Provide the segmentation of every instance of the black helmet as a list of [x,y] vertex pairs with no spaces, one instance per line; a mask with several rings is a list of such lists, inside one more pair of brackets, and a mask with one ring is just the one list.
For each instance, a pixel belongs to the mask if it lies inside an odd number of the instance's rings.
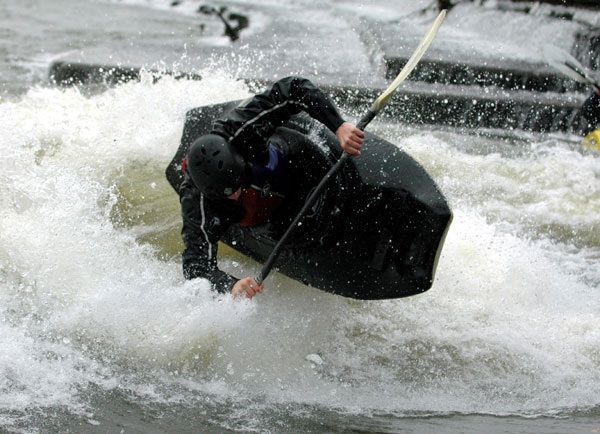
[[228,141],[219,135],[207,134],[194,141],[190,147],[187,162],[187,169],[194,183],[205,196],[213,198],[224,198],[234,193],[243,183],[245,172],[245,162],[243,158]]

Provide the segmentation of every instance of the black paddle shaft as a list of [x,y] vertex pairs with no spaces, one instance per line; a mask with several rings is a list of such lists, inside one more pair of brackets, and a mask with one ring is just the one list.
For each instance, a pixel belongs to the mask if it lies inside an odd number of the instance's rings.
[[[338,160],[325,175],[306,200],[303,206],[290,225],[278,242],[265,262],[259,275],[256,280],[259,285],[265,280],[273,267],[276,260],[285,244],[293,234],[306,214],[326,187],[328,182],[336,175],[343,166],[345,162],[351,155],[344,151]],[[377,113],[369,109],[366,114],[361,119],[357,125],[357,128],[364,130],[369,123],[373,120]]]

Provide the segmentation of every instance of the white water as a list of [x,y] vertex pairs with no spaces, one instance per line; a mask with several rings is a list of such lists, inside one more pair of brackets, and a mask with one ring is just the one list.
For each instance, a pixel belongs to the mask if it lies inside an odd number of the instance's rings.
[[[212,295],[205,283],[183,281],[177,256],[161,259],[160,246],[140,241],[139,236],[163,218],[178,223],[176,198],[161,173],[177,147],[185,110],[201,102],[206,104],[248,95],[244,86],[223,74],[206,71],[202,82],[176,81],[167,76],[154,85],[150,78],[86,98],[76,90],[33,88],[18,102],[0,104],[1,127],[0,214],[0,355],[2,423],[7,424],[30,408],[66,406],[73,411],[84,411],[90,383],[101,390],[127,390],[143,402],[182,400],[191,405],[205,394],[215,400],[251,401],[262,412],[276,404],[307,404],[359,414],[406,414],[455,412],[503,414],[549,414],[596,406],[600,395],[600,308],[598,298],[598,218],[600,159],[564,144],[520,143],[504,155],[470,143],[479,139],[375,123],[373,128],[410,152],[432,172],[456,211],[432,290],[422,295],[394,301],[358,302],[332,296],[275,275],[264,294],[250,302]],[[114,217],[124,176],[140,189],[169,198],[148,222],[135,220],[138,210]],[[256,265],[231,255],[222,265],[235,272],[256,272]],[[566,228],[564,235],[545,230],[553,225]],[[136,166],[150,175],[136,179]],[[235,413],[229,418],[249,418]]]
[[[97,426],[95,400],[113,394],[140,405],[160,404],[179,412],[182,406],[198,409],[196,418],[243,431],[260,431],[265,418],[272,432],[293,418],[312,418],[317,411],[382,418],[380,430],[397,418],[453,413],[569,416],[579,412],[592,414],[600,403],[600,310],[599,291],[600,157],[569,141],[570,137],[502,139],[468,136],[429,127],[414,128],[375,122],[368,128],[407,150],[428,169],[448,197],[455,214],[431,291],[401,301],[355,302],[306,287],[273,273],[264,294],[249,302],[211,294],[206,283],[183,281],[179,261],[179,214],[177,198],[164,179],[163,170],[178,145],[185,113],[188,108],[248,96],[248,89],[229,75],[211,68],[201,72],[204,80],[195,82],[164,77],[154,84],[150,76],[91,97],[77,91],[34,86],[15,100],[0,102],[0,325],[0,427],[29,426],[26,419],[58,409],[80,416]],[[224,267],[237,274],[255,273],[258,265],[230,253],[221,260]]]

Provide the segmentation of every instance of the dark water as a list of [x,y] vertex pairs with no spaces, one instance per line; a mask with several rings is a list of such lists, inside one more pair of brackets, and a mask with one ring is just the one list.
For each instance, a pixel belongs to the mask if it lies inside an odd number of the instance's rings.
[[[449,131],[374,122],[371,130],[404,148],[427,168],[449,198],[455,213],[433,288],[419,297],[379,302],[359,302],[332,296],[273,273],[261,298],[250,302],[212,296],[205,282],[185,282],[180,274],[179,206],[162,173],[177,146],[187,108],[248,96],[250,91],[231,72],[216,65],[205,68],[200,82],[148,77],[90,96],[76,88],[58,90],[46,84],[47,63],[58,55],[107,41],[129,41],[135,38],[185,40],[198,23],[193,13],[170,13],[166,2],[137,3],[59,0],[0,3],[1,32],[0,169],[0,431],[35,433],[194,433],[198,432],[325,433],[428,433],[432,432],[491,433],[591,433],[600,431],[600,303],[598,299],[600,246],[600,162],[598,155],[584,151],[572,137],[534,137],[525,134],[507,139],[458,134]],[[307,12],[307,3],[275,1],[263,7],[285,9],[325,21],[350,9],[367,13],[359,2],[330,2]],[[259,265],[224,248],[221,266],[237,274],[257,273]],[[390,14],[384,1],[370,4],[369,14]],[[414,1],[397,7],[415,8]]]

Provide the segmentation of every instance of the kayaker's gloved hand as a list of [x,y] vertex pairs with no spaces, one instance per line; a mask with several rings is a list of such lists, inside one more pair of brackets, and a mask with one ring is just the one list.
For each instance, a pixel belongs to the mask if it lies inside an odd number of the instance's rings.
[[253,277],[247,277],[237,281],[232,288],[231,292],[234,297],[243,296],[249,298],[253,298],[257,294],[262,292],[264,288],[264,284],[259,285]]
[[343,150],[349,154],[356,156],[360,155],[360,150],[364,142],[365,133],[354,125],[348,122],[344,122],[337,128],[336,135],[340,141],[340,144]]

